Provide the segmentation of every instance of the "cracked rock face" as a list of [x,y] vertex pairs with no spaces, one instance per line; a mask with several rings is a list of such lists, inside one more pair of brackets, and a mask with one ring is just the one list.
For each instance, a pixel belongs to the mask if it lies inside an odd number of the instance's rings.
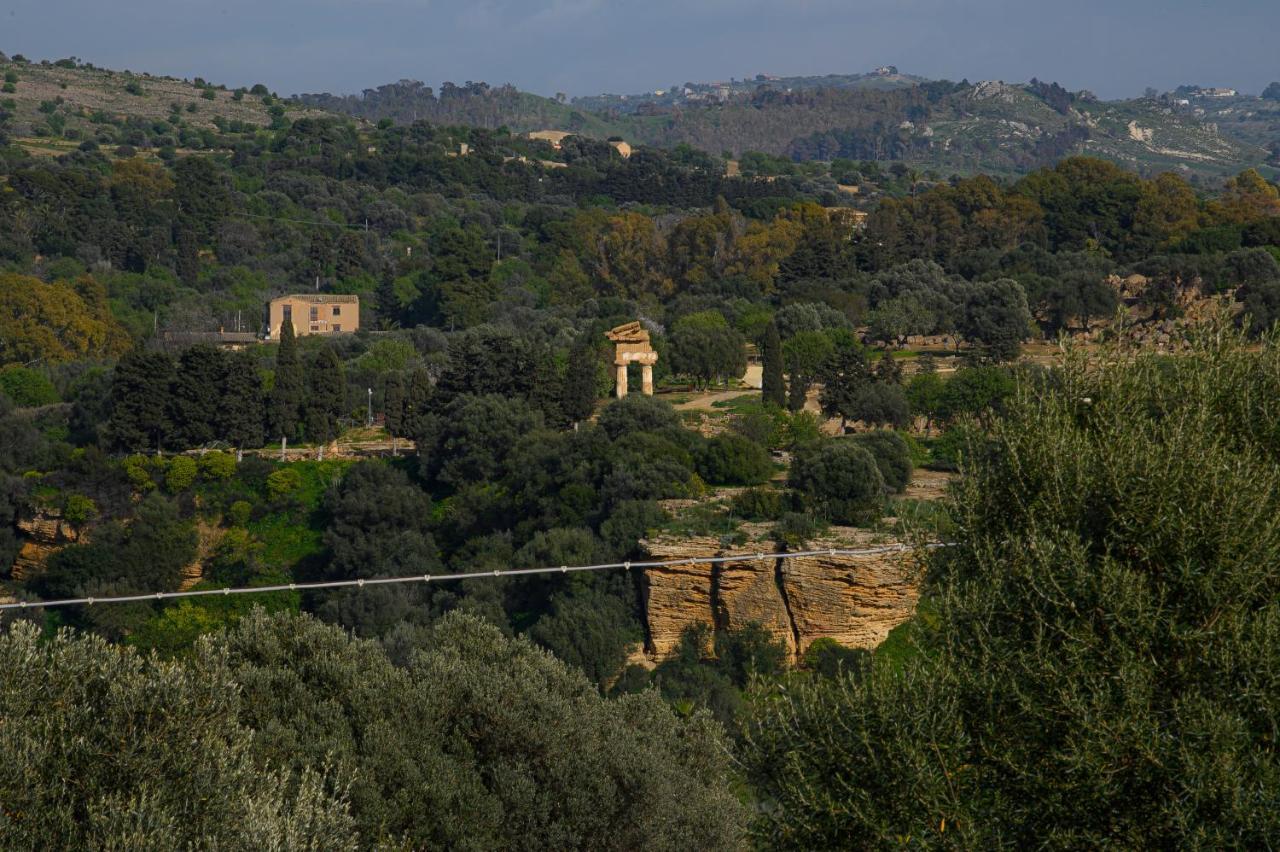
[[[865,556],[813,556],[784,560],[783,581],[797,638],[797,654],[801,656],[812,642],[828,636],[846,647],[874,648],[884,640],[892,629],[910,617],[918,599],[917,571],[911,553],[885,553]],[[813,541],[811,549],[848,548],[848,544],[825,541]]]
[[51,509],[45,509],[30,517],[21,518],[16,525],[26,539],[10,569],[12,580],[22,581],[43,572],[46,562],[51,555],[67,545],[84,540],[85,536],[72,525],[63,520],[59,511]]
[[[681,559],[740,554],[746,547],[723,547],[718,539],[707,537],[659,538],[643,543],[652,558],[673,560],[671,565],[645,570],[642,581],[642,604],[648,632],[647,653],[657,661],[672,655],[686,627],[702,623],[718,631],[736,631],[753,622],[762,625],[798,659],[817,638],[829,637],[849,647],[872,648],[881,643],[892,629],[912,615],[918,595],[916,566],[910,553],[892,553],[861,556],[822,555],[783,560],[747,557],[716,565],[679,563]],[[814,542],[806,549],[858,549],[885,544],[871,542],[866,531],[833,529],[830,536]]]

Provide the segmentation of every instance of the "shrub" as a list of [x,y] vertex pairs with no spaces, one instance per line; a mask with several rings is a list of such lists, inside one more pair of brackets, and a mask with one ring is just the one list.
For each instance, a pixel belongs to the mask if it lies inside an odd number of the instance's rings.
[[58,402],[58,395],[53,385],[44,373],[30,368],[13,365],[0,370],[0,392],[9,397],[15,405],[22,407],[33,407]]
[[660,526],[668,520],[668,515],[658,503],[652,501],[630,500],[618,504],[608,518],[600,526],[600,537],[616,558],[624,558],[634,555],[638,549],[638,543],[652,530]]
[[910,481],[913,466],[909,448],[906,442],[898,433],[884,430],[854,436],[852,440],[869,451],[875,460],[887,488],[897,493],[903,493]]
[[745,490],[736,495],[732,501],[732,510],[735,515],[753,521],[775,520],[781,515],[783,508],[783,497],[776,489],[765,487],[758,487]]
[[834,679],[847,675],[857,675],[864,671],[871,661],[871,652],[865,649],[845,647],[831,637],[822,637],[810,644],[803,656],[803,663],[806,668],[827,679]]
[[155,483],[151,475],[149,461],[145,456],[136,454],[125,458],[122,464],[125,472],[132,486],[136,490],[144,492],[155,488]]
[[794,448],[812,443],[820,440],[822,436],[820,419],[812,412],[804,410],[787,415],[783,426],[781,439],[784,446]]
[[269,500],[277,502],[288,497],[301,489],[302,485],[302,477],[298,471],[287,467],[272,472],[267,478],[266,483]]
[[631,395],[607,404],[599,415],[598,424],[613,440],[632,432],[656,432],[673,427],[680,427],[680,420],[678,414],[670,404],[654,398],[641,395]]
[[64,519],[75,526],[80,527],[97,517],[98,509],[94,501],[88,497],[77,493],[68,494],[63,505],[63,515]]
[[802,512],[786,512],[779,520],[773,529],[773,537],[792,549],[801,549],[813,538],[817,537],[825,530],[826,526],[820,519],[811,514]]
[[706,482],[722,485],[753,485],[768,481],[773,469],[769,454],[765,448],[743,436],[733,433],[726,433],[709,439],[698,454],[697,471]]
[[248,501],[242,500],[237,500],[231,504],[226,515],[233,526],[244,527],[249,523],[252,513],[252,505]]
[[228,480],[235,476],[237,466],[235,456],[229,453],[220,451],[212,451],[200,456],[199,465],[201,475],[207,479],[214,480]]
[[835,523],[866,524],[879,518],[884,508],[884,479],[873,456],[866,448],[848,440],[825,440],[799,449],[794,455],[788,483],[802,493],[815,512]]
[[195,480],[198,472],[197,462],[189,456],[180,455],[173,458],[168,467],[165,479],[166,488],[172,493],[179,493],[191,487]]

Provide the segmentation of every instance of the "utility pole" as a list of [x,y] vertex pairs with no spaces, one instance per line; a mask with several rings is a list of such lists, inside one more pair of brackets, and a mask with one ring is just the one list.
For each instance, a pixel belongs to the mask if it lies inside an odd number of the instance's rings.
[[366,427],[372,427],[373,423],[372,402],[372,394],[373,392],[371,387],[367,388],[368,397],[367,420]]

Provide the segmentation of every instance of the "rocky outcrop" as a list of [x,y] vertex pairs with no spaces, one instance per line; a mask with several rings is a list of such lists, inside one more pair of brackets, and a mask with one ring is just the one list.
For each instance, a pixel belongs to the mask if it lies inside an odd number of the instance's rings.
[[[910,617],[918,599],[917,567],[910,551],[855,556],[826,554],[781,560],[783,584],[796,637],[797,653],[802,654],[815,639],[828,637],[848,647],[873,648],[881,643],[892,629]],[[808,549],[864,549],[877,546],[865,541],[865,536],[849,535],[850,531],[835,530],[831,536],[811,542]]]
[[[669,559],[670,563],[643,571],[642,600],[648,634],[646,652],[657,661],[666,658],[676,649],[686,628],[700,623],[719,631],[735,631],[753,622],[761,625],[798,658],[818,638],[829,637],[847,646],[871,648],[881,643],[893,627],[910,617],[917,599],[917,571],[911,553],[899,552],[857,556],[823,554],[789,559],[761,558],[748,553],[752,547],[765,554],[777,547],[758,538],[754,545],[727,546],[711,537],[671,538],[658,537],[643,543],[653,559]],[[862,549],[886,545],[864,530],[835,529],[827,536],[808,545],[807,550]],[[688,563],[691,558],[737,555],[748,554],[720,564]]]
[[16,526],[25,540],[11,568],[11,578],[16,581],[23,581],[42,572],[49,557],[67,545],[84,541],[86,536],[63,519],[60,510],[45,508],[28,517],[20,518]]

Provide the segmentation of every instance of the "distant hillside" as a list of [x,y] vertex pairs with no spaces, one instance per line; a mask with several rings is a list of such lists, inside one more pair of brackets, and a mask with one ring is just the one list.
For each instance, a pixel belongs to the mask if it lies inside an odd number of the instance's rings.
[[900,73],[896,67],[889,66],[864,74],[834,74],[818,76],[782,77],[761,74],[749,79],[712,82],[686,82],[666,89],[637,94],[622,95],[606,94],[574,98],[571,103],[578,109],[607,114],[643,114],[674,107],[703,106],[721,103],[731,98],[754,94],[763,89],[786,93],[797,90],[826,89],[854,89],[895,90],[929,82],[926,78]]
[[1074,153],[1101,156],[1146,173],[1170,169],[1216,177],[1266,163],[1280,132],[1257,98],[1246,112],[1260,120],[1227,129],[1226,114],[1215,121],[1208,112],[1177,108],[1167,99],[1100,101],[1085,92],[1073,93],[1055,84],[957,83],[925,81],[885,68],[882,73],[825,77],[760,79],[719,84],[690,84],[661,94],[580,98],[571,103],[521,92],[511,85],[493,88],[481,83],[443,87],[439,93],[411,80],[366,91],[361,96],[302,95],[301,102],[370,119],[509,127],[514,130],[557,129],[602,138],[616,134],[634,143],[668,147],[684,144],[715,153],[761,151],[802,161],[847,158],[899,161],[940,172],[1020,174]]
[[513,130],[560,129],[595,136],[606,134],[615,128],[600,116],[584,112],[557,100],[520,91],[510,84],[496,87],[483,83],[468,82],[461,87],[446,81],[437,92],[420,81],[403,80],[364,91],[361,95],[303,94],[295,96],[298,102],[311,107],[344,113],[374,121],[389,118],[401,124],[422,120],[439,125],[467,125],[494,129],[505,126]]
[[7,132],[33,153],[58,154],[89,141],[103,144],[161,148],[210,147],[209,140],[226,127],[266,127],[287,115],[289,119],[322,115],[318,110],[302,108],[273,96],[264,85],[235,91],[200,80],[186,80],[98,68],[69,59],[52,62],[28,62],[19,57],[7,60],[0,54],[0,76],[4,79],[0,110],[7,118]]

